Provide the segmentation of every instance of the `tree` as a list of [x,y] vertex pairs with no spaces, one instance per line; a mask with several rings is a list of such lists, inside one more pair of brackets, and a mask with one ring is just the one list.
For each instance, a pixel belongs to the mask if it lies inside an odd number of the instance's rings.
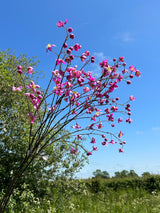
[[129,174],[127,170],[121,170],[123,171],[119,172],[118,171],[114,173],[116,175],[113,177],[117,178],[121,178],[128,177]]
[[148,172],[144,172],[143,174],[142,172],[142,177],[148,177],[152,175]]
[[[24,159],[25,155],[28,145],[26,142],[28,139],[29,130],[28,125],[28,118],[27,103],[25,102],[25,98],[23,94],[19,92],[15,93],[12,92],[13,85],[22,84],[22,79],[17,78],[17,71],[16,67],[21,63],[24,68],[24,71],[28,67],[32,67],[36,68],[38,62],[35,61],[35,57],[30,58],[25,55],[21,55],[18,57],[9,50],[0,52],[0,79],[1,83],[0,88],[0,106],[1,110],[0,117],[0,151],[1,155],[0,160],[0,192],[5,189],[9,184],[14,172],[18,169],[20,162]],[[28,172],[23,175],[17,187],[21,187],[25,182],[36,194],[41,194],[46,190],[42,185],[42,179],[51,180],[56,178],[56,176],[72,176],[74,172],[75,172],[82,167],[85,160],[86,160],[86,156],[82,155],[78,152],[76,156],[70,153],[71,146],[63,140],[58,140],[60,141],[55,144],[45,148],[43,152],[41,152],[38,158],[33,162],[31,164],[28,169]],[[27,71],[24,75],[25,81],[30,81],[29,76]],[[62,135],[68,131],[61,131],[59,135]],[[35,79],[36,72],[35,70],[32,74]],[[40,112],[43,113],[43,107]],[[68,140],[72,140],[68,136]]]
[[[71,154],[76,155],[80,147],[89,157],[93,151],[97,151],[97,146],[92,146],[91,150],[87,150],[82,141],[84,135],[90,139],[93,145],[96,141],[95,135],[103,137],[102,145],[109,144],[116,144],[118,140],[120,145],[119,152],[123,152],[123,147],[126,142],[121,140],[123,133],[120,131],[118,135],[114,134],[108,130],[108,127],[103,125],[109,123],[112,127],[116,126],[114,121],[122,122],[122,118],[117,116],[122,112],[127,115],[126,122],[130,124],[132,121],[130,117],[131,111],[129,101],[134,101],[135,99],[132,94],[125,103],[119,103],[119,97],[112,97],[113,91],[120,86],[118,85],[123,81],[129,85],[134,74],[139,77],[141,72],[131,65],[128,72],[126,69],[126,64],[124,61],[124,57],[119,57],[117,60],[113,58],[113,65],[110,66],[106,58],[99,64],[103,72],[98,76],[94,77],[92,73],[84,70],[87,64],[95,62],[95,56],[90,56],[90,52],[87,50],[78,56],[72,52],[74,51],[78,52],[82,47],[77,43],[67,49],[68,42],[74,39],[73,29],[65,27],[66,22],[58,21],[57,27],[66,29],[66,36],[59,53],[54,51],[55,45],[51,44],[47,45],[47,52],[51,51],[55,53],[56,57],[56,62],[50,79],[47,88],[41,92],[38,85],[32,80],[29,84],[24,77],[24,69],[22,65],[18,65],[18,78],[22,80],[23,84],[14,86],[13,89],[15,93],[22,92],[25,96],[26,99],[23,99],[27,105],[27,113],[24,115],[29,117],[29,122],[25,129],[27,141],[26,140],[27,147],[25,151],[25,155],[23,160],[14,174],[10,184],[8,187],[0,205],[3,212],[10,197],[18,181],[27,170],[30,165],[35,161],[46,148],[58,143],[62,140],[67,144],[69,143],[68,138],[73,137],[74,139],[70,152]],[[82,63],[79,69],[75,63],[73,66],[73,62],[79,59]],[[32,76],[32,67],[27,70]],[[68,130],[63,135],[59,134],[65,130]],[[20,109],[22,103],[17,100]],[[122,75],[118,70],[122,67]],[[16,115],[19,109],[15,109]]]
[[102,171],[99,169],[97,169],[97,170],[93,172],[94,178],[102,178],[106,179],[110,178],[109,173],[106,171]]
[[134,170],[130,170],[129,174],[128,172],[128,177],[138,177],[138,173],[137,175],[136,172]]

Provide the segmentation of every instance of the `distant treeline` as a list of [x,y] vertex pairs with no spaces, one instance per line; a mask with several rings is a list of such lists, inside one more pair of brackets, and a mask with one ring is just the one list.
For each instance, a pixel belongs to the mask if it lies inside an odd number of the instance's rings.
[[[113,177],[112,178],[119,178],[134,177],[139,177],[137,173],[133,170],[128,171],[126,170],[122,170],[121,172],[117,171],[115,172]],[[102,171],[99,169],[97,169],[97,170],[93,172],[93,178],[100,178],[107,179],[111,178],[109,174],[107,171]],[[143,172],[145,173],[142,173],[141,177],[147,177],[152,175],[148,172]]]

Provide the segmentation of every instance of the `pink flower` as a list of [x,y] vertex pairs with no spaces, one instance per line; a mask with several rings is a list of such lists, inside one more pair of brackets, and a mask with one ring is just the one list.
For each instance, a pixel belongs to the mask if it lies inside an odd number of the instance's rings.
[[71,154],[75,154],[76,156],[78,149],[71,148],[70,152]]
[[92,152],[87,152],[87,156],[93,155],[92,154]]
[[55,111],[57,106],[55,103],[54,107],[48,107],[48,108],[50,111],[51,112]]
[[22,72],[23,74],[22,67],[21,65],[18,65],[18,71],[17,71],[21,76]]
[[36,93],[36,88],[37,88],[41,87],[39,85],[35,85],[35,84],[32,80],[30,85],[27,85],[28,88],[32,89],[33,92]]
[[130,124],[132,121],[132,119],[131,118],[127,118],[126,121],[127,122]]
[[59,27],[63,27],[65,23],[66,25],[67,21],[67,18],[64,23],[62,21],[58,21],[57,26]]
[[77,135],[77,138],[78,140],[82,140],[82,136],[81,135]]
[[17,89],[14,85],[12,88],[12,91],[22,91],[21,88],[22,90],[22,86],[17,87]]
[[128,98],[132,101],[136,100],[134,99],[136,98],[132,95]]
[[101,129],[103,127],[101,122],[100,124],[96,125],[98,128],[99,129]]
[[53,44],[48,44],[46,47],[46,51],[48,54],[48,51],[52,51],[52,47],[55,46],[53,47],[57,46]]
[[112,138],[110,142],[107,142],[111,144],[116,144],[118,142],[115,142]]
[[81,48],[81,44],[80,46],[77,42],[74,46],[75,51],[77,51]]
[[88,88],[90,87],[84,87],[83,90],[86,94],[87,91],[88,93],[90,89]]
[[37,117],[35,115],[34,117],[31,111],[29,114],[29,119],[30,123],[34,123],[34,121]]
[[122,62],[124,62],[124,57],[122,55],[120,58],[119,56],[119,61]]
[[62,63],[65,64],[65,62],[61,59],[56,59],[57,63],[57,65],[62,64]]
[[135,69],[133,65],[132,64],[129,68],[129,69],[131,72],[136,71],[136,67]]
[[75,126],[71,126],[76,129],[80,129],[81,128],[78,124],[77,122]]
[[92,139],[90,143],[94,143],[92,144],[96,143],[96,141],[94,137],[92,137]]
[[119,148],[119,152],[121,153],[125,153],[124,152],[122,148]]
[[118,123],[122,122],[124,120],[122,118],[118,118]]
[[33,70],[33,67],[28,67],[28,73],[31,74],[32,74]]
[[106,145],[106,142],[105,141],[103,142],[102,143],[103,146]]
[[120,134],[119,132],[118,136],[120,138],[124,135],[120,130]]
[[142,73],[138,70],[136,70],[135,74],[138,78],[141,74]]
[[93,129],[94,124],[90,124],[88,129],[90,130]]
[[94,146],[93,147],[93,151],[98,151],[98,148]]

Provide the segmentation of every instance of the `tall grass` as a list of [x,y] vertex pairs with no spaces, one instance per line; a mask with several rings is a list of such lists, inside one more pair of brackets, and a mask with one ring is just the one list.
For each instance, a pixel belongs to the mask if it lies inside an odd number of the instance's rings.
[[[106,186],[105,181],[102,181],[102,186],[98,188],[100,190],[94,191],[88,186],[85,181],[70,181],[68,182],[60,181],[55,183],[48,188],[48,194],[43,198],[36,198],[31,191],[26,188],[24,192],[15,191],[12,197],[6,213],[56,213],[160,213],[160,193],[159,188],[152,191],[146,189],[144,184],[144,188],[135,187],[126,187],[126,189],[123,187],[118,188],[110,187],[110,188]],[[89,184],[95,187],[92,183],[93,180],[89,180]],[[117,180],[113,180],[117,185]],[[16,199],[16,195],[18,195],[18,200]],[[120,182],[122,185],[122,180]]]

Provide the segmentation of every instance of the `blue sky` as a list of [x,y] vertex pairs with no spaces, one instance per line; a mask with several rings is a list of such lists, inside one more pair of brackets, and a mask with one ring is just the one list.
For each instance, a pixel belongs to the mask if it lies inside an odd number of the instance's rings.
[[[160,0],[134,0],[136,1],[120,0],[111,1],[105,0],[83,0],[79,1],[71,0],[66,1],[62,0],[57,1],[51,0],[41,1],[43,0],[6,0],[1,2],[0,15],[1,24],[0,31],[1,38],[0,41],[0,50],[4,50],[10,48],[17,51],[17,54],[26,53],[30,56],[36,56],[40,61],[38,69],[44,71],[47,78],[52,70],[54,63],[52,56],[46,54],[45,48],[48,43],[54,43],[59,47],[64,38],[64,31],[56,27],[56,23],[60,20],[64,21],[67,17],[68,22],[67,27],[73,27],[75,35],[75,42],[79,43],[86,49],[90,50],[96,57],[96,64],[102,60],[104,56],[110,59],[115,57],[124,56],[128,65],[134,65],[140,70],[142,74],[141,78],[134,79],[133,84],[129,87],[130,94],[134,94],[136,99],[132,107],[133,116],[132,114],[133,123],[124,129],[124,137],[127,142],[124,154],[119,154],[117,146],[101,148],[90,157],[90,164],[85,166],[78,177],[90,177],[96,169],[106,170],[112,175],[117,171],[134,169],[139,174],[148,171],[152,173],[160,173],[160,90],[159,86],[160,78],[159,64],[160,60],[160,29],[159,25],[160,21]],[[126,87],[120,90],[122,96],[127,94]],[[45,87],[47,80],[43,80],[42,87]],[[96,66],[95,64],[92,71],[96,72]]]

